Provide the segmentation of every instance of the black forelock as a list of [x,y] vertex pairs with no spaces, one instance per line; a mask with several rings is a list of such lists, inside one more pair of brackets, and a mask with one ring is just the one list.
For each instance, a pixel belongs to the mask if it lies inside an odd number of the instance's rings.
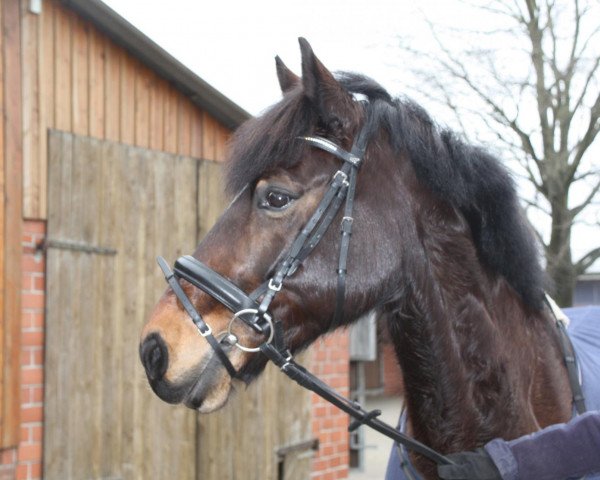
[[[504,276],[520,295],[527,305],[538,310],[542,308],[544,278],[534,235],[520,207],[512,178],[498,159],[482,148],[468,144],[452,131],[439,127],[423,108],[408,98],[392,98],[384,88],[369,77],[352,73],[339,73],[335,77],[348,92],[362,94],[368,96],[372,129],[386,130],[395,152],[408,155],[419,180],[426,184],[435,195],[451,204],[463,214],[470,226],[476,248],[482,263],[492,270]],[[245,123],[234,135],[227,175],[228,192],[235,193],[274,167],[290,167],[299,161],[307,145],[296,137],[314,133],[319,121],[310,103],[305,99],[301,87],[297,87],[262,115]]]
[[226,166],[226,175],[227,191],[231,194],[235,194],[247,184],[254,182],[268,171],[277,167],[289,168],[299,161],[302,152],[307,146],[298,137],[309,134],[310,130],[318,121],[316,114],[299,87],[290,92],[279,102],[264,112],[261,116],[248,120],[235,132],[230,145],[230,159]]

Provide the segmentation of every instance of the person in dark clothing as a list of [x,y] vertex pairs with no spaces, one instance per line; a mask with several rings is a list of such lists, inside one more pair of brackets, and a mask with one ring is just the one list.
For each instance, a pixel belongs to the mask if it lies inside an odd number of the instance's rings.
[[542,430],[510,441],[495,439],[476,451],[455,453],[448,456],[456,465],[438,465],[438,475],[445,480],[563,480],[571,478],[579,478],[585,475],[587,480],[600,479],[600,411],[592,411],[576,417],[567,424],[553,425]]

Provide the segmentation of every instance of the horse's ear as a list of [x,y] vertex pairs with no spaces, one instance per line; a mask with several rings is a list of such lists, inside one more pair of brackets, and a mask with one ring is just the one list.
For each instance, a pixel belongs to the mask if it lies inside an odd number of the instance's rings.
[[282,91],[284,94],[290,90],[300,83],[300,78],[289,69],[283,62],[279,56],[276,56],[275,58],[278,81]]
[[339,83],[332,74],[321,62],[316,56],[307,40],[303,38],[299,38],[302,60],[302,79],[305,95],[314,105],[325,124],[333,128],[348,128],[353,109],[353,100],[351,96]]

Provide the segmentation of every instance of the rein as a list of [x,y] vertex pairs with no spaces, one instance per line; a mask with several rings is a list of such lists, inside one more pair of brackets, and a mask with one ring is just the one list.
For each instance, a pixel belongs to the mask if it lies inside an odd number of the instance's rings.
[[[283,328],[280,320],[274,320],[268,312],[269,307],[275,296],[281,289],[286,278],[294,274],[299,266],[311,253],[326,233],[345,201],[344,213],[341,224],[341,241],[337,272],[336,304],[333,325],[341,325],[343,317],[348,253],[353,224],[352,216],[358,171],[365,153],[369,138],[369,117],[357,136],[350,153],[325,138],[313,136],[298,137],[310,145],[330,153],[344,162],[341,168],[335,172],[328,189],[310,218],[269,280],[265,282],[249,295],[219,274],[191,256],[179,257],[172,272],[166,261],[160,256],[157,260],[166,280],[203,337],[207,340],[232,378],[236,378],[238,373],[231,363],[223,347],[234,346],[250,352],[260,351],[289,377],[303,387],[312,391],[354,418],[349,427],[350,432],[364,424],[438,464],[453,464],[448,458],[377,418],[381,414],[380,410],[365,411],[359,404],[340,395],[301,365],[295,362],[284,340]],[[234,313],[227,330],[227,334],[219,341],[197,311],[179,283],[179,279],[184,279],[214,298]],[[268,339],[258,347],[251,348],[240,345],[232,331],[232,325],[238,318],[258,333],[268,335]]]

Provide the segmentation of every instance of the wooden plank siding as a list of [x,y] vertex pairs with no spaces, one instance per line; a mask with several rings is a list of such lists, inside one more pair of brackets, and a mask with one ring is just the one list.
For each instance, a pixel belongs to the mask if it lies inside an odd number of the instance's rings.
[[21,294],[22,189],[23,147],[22,142],[23,131],[22,104],[21,33],[19,3],[4,1],[0,3],[2,56],[2,122],[0,153],[3,158],[2,163],[3,226],[0,243],[3,251],[1,264],[4,270],[0,272],[2,278],[2,309],[0,321],[0,369],[2,370],[0,386],[0,448],[18,445],[19,437],[19,396],[13,393],[19,391]]
[[25,219],[47,219],[47,129],[56,129],[163,151],[169,153],[217,161],[223,161],[229,130],[193,103],[170,83],[156,74],[109,39],[92,25],[64,6],[57,0],[45,0],[40,16],[28,11],[29,0],[8,0],[21,2],[22,48],[22,66],[25,91],[23,109],[23,116],[26,133],[24,137],[23,206]]
[[[150,391],[137,351],[140,330],[151,309],[166,287],[153,258],[160,253],[176,256],[193,249],[197,227],[196,205],[198,160],[55,131],[50,133],[50,184],[48,238],[88,245],[116,249],[115,255],[105,255],[49,247],[47,254],[48,291],[47,296],[44,455],[44,477],[53,479],[112,478],[171,478],[195,480],[196,476],[196,414],[191,410],[166,404]],[[162,201],[171,195],[175,201]]]
[[[223,410],[198,417],[197,479],[226,479],[231,480],[264,479],[305,480],[310,478],[312,451],[301,451],[296,459],[278,457],[277,451],[281,448],[306,442],[311,440],[310,392],[291,381],[281,373],[277,367],[269,363],[261,377],[251,384],[247,389],[243,387],[231,396]],[[220,189],[222,172],[219,164],[212,162],[200,162],[198,177],[198,237],[203,238],[213,225],[227,205],[227,200]],[[300,354],[300,363],[305,364],[310,353]],[[216,130],[215,135],[223,134]]]
[[220,189],[221,164],[55,131],[50,134],[50,182],[48,238],[117,250],[112,256],[49,247],[47,254],[47,276],[46,367],[44,413],[44,478],[76,479],[87,478],[175,478],[183,480],[210,479],[268,479],[304,480],[310,477],[310,452],[301,451],[296,458],[277,456],[279,449],[311,441],[310,392],[293,383],[270,364],[262,377],[246,389],[241,387],[221,412],[199,416],[189,409],[164,403],[149,389],[136,348],[141,327],[165,287],[153,257],[165,253],[170,261],[193,250],[198,238],[211,228],[227,202]]

